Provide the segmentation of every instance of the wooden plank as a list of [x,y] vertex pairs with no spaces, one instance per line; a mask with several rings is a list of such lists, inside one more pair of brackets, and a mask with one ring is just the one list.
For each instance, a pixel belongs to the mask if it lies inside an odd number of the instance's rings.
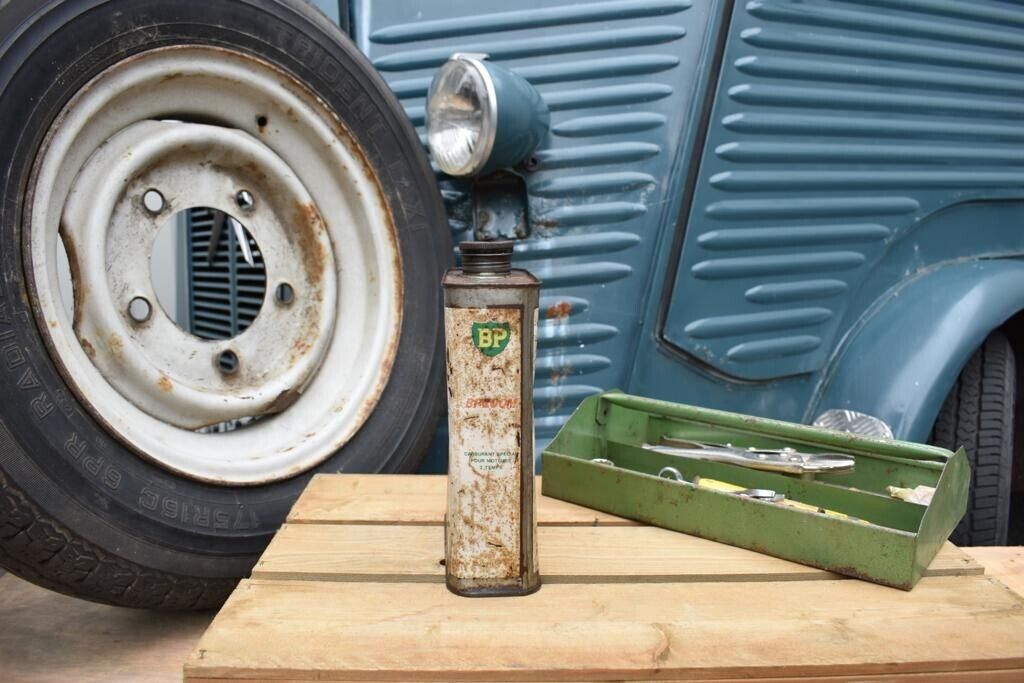
[[[314,477],[289,514],[287,521],[293,524],[311,523],[322,524],[378,524],[443,525],[447,478],[443,475],[366,475],[322,474]],[[604,525],[637,526],[636,522],[567,502],[538,495],[537,500],[538,525]],[[537,490],[540,491],[541,479],[537,480]]]
[[[655,527],[640,526],[624,527],[549,526],[538,529],[539,558],[544,583],[666,582],[822,580],[841,578],[834,574],[751,551]],[[367,525],[321,525],[289,523],[280,530],[252,573],[253,578],[326,581],[391,581],[444,582],[444,532],[441,526]],[[950,544],[944,545],[926,576],[982,574],[984,568]]]
[[965,554],[983,565],[986,573],[995,577],[1020,595],[1024,596],[1024,547],[1017,546],[1013,547],[977,547],[963,548]]
[[[967,682],[988,683],[1021,683],[1021,671],[1017,669],[1007,670],[985,670],[942,672],[935,672],[920,674],[903,674],[857,675],[856,679],[857,683],[944,683],[963,683]],[[659,679],[665,681],[720,683],[849,683],[850,678],[847,674],[842,676],[830,676],[751,678],[709,678]],[[245,678],[246,683],[308,683],[300,679],[283,679]],[[197,677],[189,677],[188,681],[195,683],[238,683],[238,679]],[[410,680],[401,681],[389,679],[389,683],[416,683]],[[348,681],[348,683],[372,683],[369,681]],[[552,681],[536,681],[535,683],[557,683]],[[501,683],[500,679],[489,678],[488,680]]]
[[511,599],[476,600],[457,597],[438,584],[358,583],[248,580],[232,595],[185,665],[186,680],[222,679],[237,680],[626,680],[830,676],[834,677],[1017,671],[1024,678],[1024,599],[987,576],[927,577],[913,591],[904,592],[859,581],[825,581],[760,583],[669,583],[602,585],[580,584],[547,585],[534,595]]

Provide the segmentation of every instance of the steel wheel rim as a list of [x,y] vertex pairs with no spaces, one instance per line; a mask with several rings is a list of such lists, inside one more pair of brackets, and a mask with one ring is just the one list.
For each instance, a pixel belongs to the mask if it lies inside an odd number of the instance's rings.
[[[402,275],[395,229],[382,192],[353,137],[322,102],[289,75],[256,57],[220,48],[183,46],[146,51],[106,69],[72,99],[50,129],[34,168],[26,218],[26,272],[37,321],[57,366],[87,409],[117,437],[141,456],[192,479],[221,484],[254,485],[288,478],[318,465],[349,441],[373,411],[389,378],[401,325]],[[191,365],[151,340],[166,337],[168,321],[159,305],[143,323],[122,315],[126,296],[139,291],[139,275],[124,258],[107,283],[97,281],[100,260],[109,269],[126,242],[117,227],[145,224],[144,215],[120,216],[118,212],[147,211],[131,185],[147,180],[125,157],[150,154],[158,170],[172,165],[167,146],[186,138],[201,155],[218,148],[229,158],[260,158],[268,187],[286,187],[285,199],[268,200],[266,220],[254,221],[253,237],[276,245],[276,266],[267,258],[267,295],[253,327],[223,344],[192,344],[215,354],[256,341],[251,347],[263,349],[285,336],[299,362],[275,352],[264,366],[247,365],[265,356],[241,356],[246,380],[216,385],[204,365]],[[69,317],[59,297],[56,267],[62,218],[64,236],[84,237],[90,255],[68,254],[94,278],[79,280],[75,293],[75,315]],[[243,429],[224,434],[197,433],[197,426],[256,414],[264,417]],[[296,285],[294,303],[268,313],[278,282]],[[118,323],[124,353],[114,358],[101,332]],[[240,164],[223,172],[234,186],[258,183]],[[301,248],[280,252],[297,225],[304,226]],[[316,318],[309,340],[294,332],[294,321]],[[306,206],[304,220],[282,218],[284,205]],[[95,178],[118,171],[129,174],[112,189]],[[206,199],[188,205],[216,205],[229,199],[212,191]],[[253,331],[265,315],[287,334],[274,336],[272,325]],[[97,231],[103,231],[111,250],[93,248]],[[147,226],[141,225],[134,236],[136,245],[145,243]],[[89,303],[111,299],[101,315]],[[175,189],[164,189],[171,207],[175,205]],[[77,227],[90,215],[89,228]]]

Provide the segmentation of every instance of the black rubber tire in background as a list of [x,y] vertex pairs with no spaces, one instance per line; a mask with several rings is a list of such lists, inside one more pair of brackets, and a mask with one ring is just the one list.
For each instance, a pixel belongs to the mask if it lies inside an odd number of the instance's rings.
[[[452,255],[443,205],[421,143],[399,104],[374,69],[337,27],[302,0],[13,0],[0,8],[0,389],[0,566],[41,585],[84,598],[125,606],[170,609],[207,608],[222,603],[239,578],[247,574],[313,473],[334,471],[390,472],[415,470],[434,432],[443,406],[443,354],[439,279]],[[181,477],[137,455],[105,431],[62,378],[49,355],[31,306],[23,260],[26,200],[34,160],[51,122],[77,90],[105,68],[143,50],[179,44],[211,44],[253,54],[292,74],[330,106],[355,137],[380,181],[398,232],[404,280],[403,327],[390,379],[378,404],[357,434],[340,450],[314,470],[281,482],[249,487],[218,486]]]
[[995,331],[972,356],[962,371],[941,409],[933,430],[932,443],[952,451],[964,446],[971,468],[971,477],[967,511],[950,538],[955,544],[963,546],[1002,545],[1006,543],[1010,519],[1011,480],[1014,463],[1014,413],[1016,394],[1016,370],[1013,350],[1007,336]]

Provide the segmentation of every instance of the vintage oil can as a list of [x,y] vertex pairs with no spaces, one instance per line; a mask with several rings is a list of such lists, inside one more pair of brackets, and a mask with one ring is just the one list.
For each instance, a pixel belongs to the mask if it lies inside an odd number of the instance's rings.
[[537,556],[534,479],[534,437],[532,401],[539,281],[527,271],[511,269],[512,242],[506,241],[461,243],[462,268],[449,270],[443,278],[449,412],[449,462],[445,534],[446,584],[455,593],[467,596],[523,595],[540,587]]

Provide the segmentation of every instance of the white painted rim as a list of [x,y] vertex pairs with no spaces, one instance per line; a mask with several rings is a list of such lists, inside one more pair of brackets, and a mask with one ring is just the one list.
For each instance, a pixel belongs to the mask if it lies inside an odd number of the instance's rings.
[[[383,194],[355,142],[326,105],[290,76],[252,56],[217,48],[183,45],[144,52],[109,68],[82,89],[55,121],[39,155],[31,185],[27,262],[37,317],[51,353],[78,396],[96,418],[141,456],[190,478],[219,484],[254,485],[285,479],[316,466],[342,447],[371,415],[388,380],[401,330],[402,275],[396,232]],[[145,279],[159,215],[147,222],[139,188],[160,182],[170,213],[192,206],[211,206],[231,213],[231,188],[260,182],[270,191],[256,193],[257,212],[246,225],[263,250],[267,266],[267,293],[259,316],[248,330],[226,342],[203,342],[179,330],[152,297],[152,316],[141,325],[124,316],[126,301],[138,295],[152,296]],[[61,221],[83,255],[70,255],[84,267],[75,290],[76,326],[60,298],[57,268]],[[190,177],[182,165],[198,160],[197,154],[231,160],[222,176]],[[208,360],[226,348],[240,353],[244,376],[223,378]],[[200,433],[197,426],[263,414],[245,428],[225,433]],[[292,203],[307,207],[302,255],[294,253],[297,221],[285,213]],[[296,285],[296,305],[274,310],[273,291],[280,280]],[[192,156],[173,156],[171,149],[186,142]],[[310,309],[301,309],[302,295],[315,293]],[[142,252],[127,260],[123,254],[130,244]],[[324,256],[309,267],[310,249]],[[104,334],[115,334],[120,340],[107,346]],[[285,406],[273,400],[289,389]],[[290,357],[286,347],[302,349]]]

